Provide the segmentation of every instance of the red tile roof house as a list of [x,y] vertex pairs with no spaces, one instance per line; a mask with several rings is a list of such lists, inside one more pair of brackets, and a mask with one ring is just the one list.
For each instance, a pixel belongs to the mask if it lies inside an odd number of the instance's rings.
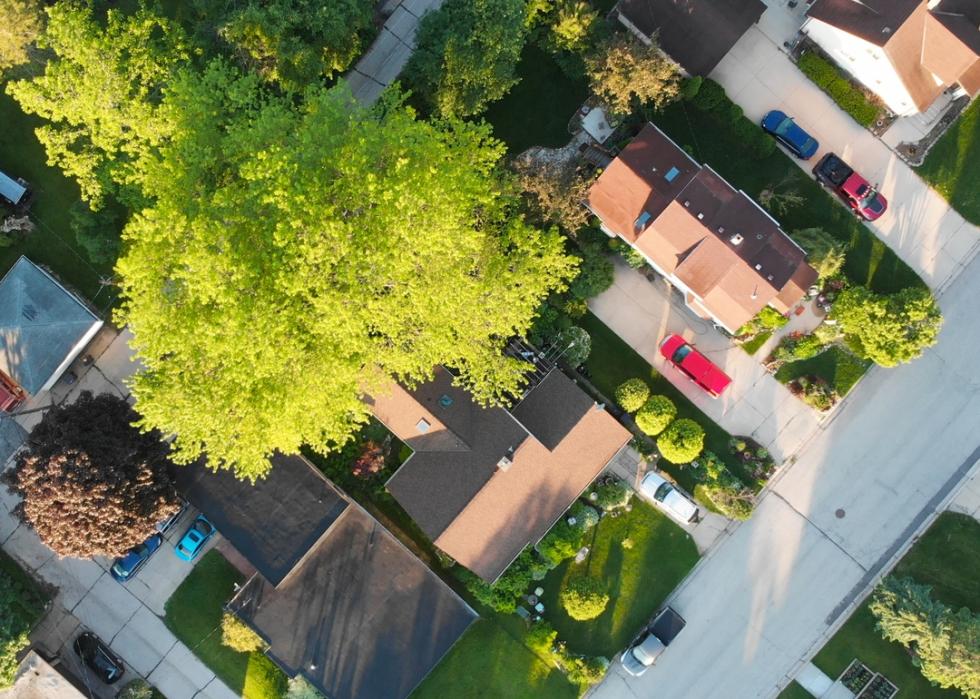
[[980,91],[980,0],[816,0],[808,10],[802,31],[845,70],[879,96],[890,110],[901,117],[926,111],[945,91],[976,96]]
[[735,189],[711,168],[698,164],[653,124],[648,124],[591,186],[586,206],[600,219],[602,229],[611,237],[618,236],[633,247],[684,296],[687,306],[698,316],[713,321],[732,334],[767,305],[782,313],[790,312],[817,279],[817,273],[806,261],[806,253],[781,230],[779,223],[743,192]]
[[513,407],[483,407],[475,403],[467,392],[454,384],[451,372],[438,367],[432,380],[412,389],[394,384],[389,392],[366,398],[376,417],[415,452],[386,483],[389,491],[438,548],[486,581],[493,583],[526,547],[537,543],[631,438],[630,433],[559,370],[553,369]]

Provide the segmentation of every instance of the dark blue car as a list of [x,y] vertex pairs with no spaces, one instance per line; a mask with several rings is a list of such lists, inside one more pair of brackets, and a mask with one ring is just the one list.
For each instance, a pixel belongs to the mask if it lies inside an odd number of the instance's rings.
[[162,544],[163,539],[160,534],[154,534],[144,542],[136,546],[123,556],[116,559],[110,569],[110,573],[114,579],[120,582],[125,582],[134,577],[145,564],[153,553],[159,549]]
[[806,160],[813,156],[819,148],[818,142],[795,123],[793,119],[781,111],[774,110],[767,113],[764,117],[761,124],[763,130],[771,134],[799,158]]

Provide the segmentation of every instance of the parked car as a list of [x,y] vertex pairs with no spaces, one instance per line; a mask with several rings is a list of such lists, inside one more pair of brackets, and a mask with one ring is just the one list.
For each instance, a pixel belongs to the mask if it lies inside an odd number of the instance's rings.
[[110,573],[114,579],[120,582],[125,582],[134,577],[150,558],[161,546],[164,538],[158,533],[151,536],[144,542],[131,549],[123,556],[116,558],[110,569]]
[[773,136],[796,156],[804,160],[811,158],[819,148],[819,143],[803,129],[796,124],[794,120],[783,112],[778,110],[772,110],[765,115],[761,123],[762,129]]
[[686,624],[685,620],[670,607],[666,607],[656,615],[652,624],[640,634],[631,647],[622,654],[621,664],[628,673],[634,676],[640,676],[653,664],[683,629]]
[[204,515],[198,515],[183,536],[176,547],[175,551],[177,556],[183,560],[187,561],[191,561],[198,555],[208,541],[216,532],[215,528]]
[[658,473],[651,471],[645,475],[640,486],[640,493],[650,499],[669,515],[684,524],[696,523],[700,517],[699,508],[684,494]]
[[857,215],[866,220],[873,221],[879,218],[887,210],[887,200],[864,178],[834,153],[828,153],[813,167],[813,173],[821,184],[830,187]]
[[173,527],[187,509],[187,502],[182,500],[179,509],[172,515],[166,519],[160,522],[156,526],[156,531],[160,534],[164,534]]
[[82,660],[95,674],[101,681],[107,684],[115,684],[125,673],[123,661],[112,652],[110,648],[93,633],[89,632],[84,632],[75,639],[73,646],[75,652]]
[[706,391],[713,397],[718,397],[731,382],[731,378],[688,343],[680,335],[672,334],[662,341],[660,348],[661,354],[674,366],[686,374],[689,378]]

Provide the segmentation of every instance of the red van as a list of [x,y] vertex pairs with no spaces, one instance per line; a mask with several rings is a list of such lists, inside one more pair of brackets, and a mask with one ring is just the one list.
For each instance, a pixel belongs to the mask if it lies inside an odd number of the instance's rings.
[[713,397],[718,397],[731,382],[731,378],[722,371],[679,335],[674,334],[667,337],[660,345],[660,352],[669,362],[684,373],[693,381]]

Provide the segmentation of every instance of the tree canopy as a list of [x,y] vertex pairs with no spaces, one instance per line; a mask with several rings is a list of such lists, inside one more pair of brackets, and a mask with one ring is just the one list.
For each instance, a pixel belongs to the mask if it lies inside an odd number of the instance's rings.
[[29,47],[36,39],[43,26],[43,17],[38,0],[3,0],[0,4],[0,74],[11,67],[25,63],[29,60]]
[[833,316],[840,322],[849,345],[862,356],[888,368],[916,358],[937,341],[943,319],[934,299],[928,289],[918,287],[905,289],[890,295],[881,295],[862,287],[851,287],[842,292],[833,306]]
[[3,475],[9,489],[23,497],[14,513],[34,529],[43,542],[59,555],[86,558],[98,555],[117,556],[142,542],[153,532],[154,526],[178,509],[177,493],[171,480],[168,447],[157,432],[142,432],[133,425],[138,417],[126,400],[107,394],[96,396],[84,391],[75,403],[50,409],[31,433],[26,448],[18,454],[14,468]]
[[835,275],[840,271],[846,259],[844,246],[821,228],[809,228],[793,231],[791,238],[806,251],[809,264],[817,271],[820,279],[826,279]]
[[586,57],[586,67],[593,92],[605,100],[614,111],[621,114],[628,114],[637,106],[649,104],[660,107],[678,98],[680,94],[681,78],[676,66],[659,48],[654,41],[648,46],[629,34],[621,32],[614,35],[600,45],[595,52]]
[[488,126],[455,121],[424,123],[391,94],[371,110],[357,106],[345,87],[308,92],[302,109],[260,90],[255,77],[243,77],[224,63],[212,63],[202,76],[187,71],[168,91],[168,108],[176,115],[175,134],[145,178],[146,193],[156,203],[132,217],[124,233],[128,248],[118,263],[123,301],[117,318],[135,332],[134,349],[147,368],[131,384],[145,426],[176,434],[174,460],[188,463],[206,450],[213,467],[233,467],[239,476],[253,479],[266,473],[271,452],[295,453],[305,443],[324,450],[344,442],[369,412],[361,396],[384,389],[392,379],[423,381],[439,363],[453,367],[478,400],[491,402],[519,385],[524,367],[500,353],[508,337],[526,332],[538,304],[573,275],[575,264],[557,233],[534,230],[515,214],[516,190],[498,165],[504,146],[491,138]]
[[442,116],[464,117],[482,113],[490,103],[501,98],[518,82],[515,73],[527,35],[525,0],[447,0],[440,9],[426,14],[420,22],[416,38],[416,48],[406,68],[406,73],[413,88]]
[[38,115],[50,122],[37,129],[37,136],[45,148],[50,162],[78,181],[84,199],[98,209],[107,194],[115,192],[129,205],[138,199],[138,180],[147,160],[170,134],[170,120],[159,108],[163,89],[176,68],[189,58],[186,39],[177,25],[143,7],[130,15],[115,9],[107,10],[104,27],[94,16],[91,8],[81,3],[61,2],[47,8],[48,24],[37,45],[52,52],[42,75],[10,83],[7,89],[24,111]]

